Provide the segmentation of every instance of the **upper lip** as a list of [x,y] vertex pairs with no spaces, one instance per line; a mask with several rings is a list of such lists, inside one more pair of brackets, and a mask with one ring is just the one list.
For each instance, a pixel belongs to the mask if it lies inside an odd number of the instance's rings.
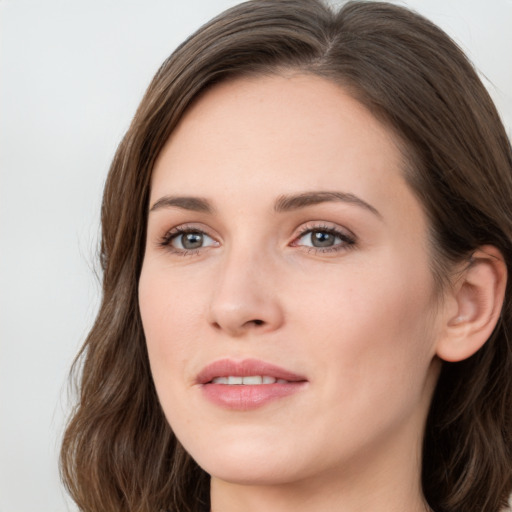
[[255,359],[245,359],[240,361],[236,361],[231,359],[223,359],[212,362],[202,369],[197,376],[196,381],[200,384],[204,384],[208,383],[217,377],[234,376],[239,376],[243,377],[250,376],[270,376],[275,378],[293,382],[305,381],[306,378],[283,368],[267,362]]

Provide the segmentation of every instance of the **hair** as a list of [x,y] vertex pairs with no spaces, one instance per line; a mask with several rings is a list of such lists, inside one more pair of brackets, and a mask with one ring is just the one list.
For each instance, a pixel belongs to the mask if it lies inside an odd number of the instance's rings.
[[[61,473],[68,490],[82,511],[149,512],[161,511],[186,512],[209,510],[209,476],[193,461],[175,437],[161,410],[152,379],[138,305],[138,282],[144,253],[150,180],[155,159],[186,110],[200,94],[221,81],[248,75],[277,74],[289,70],[316,75],[339,84],[392,130],[403,145],[409,163],[405,177],[429,217],[433,273],[442,285],[452,263],[466,261],[477,248],[490,243],[501,251],[509,272],[512,268],[512,147],[492,101],[466,56],[446,34],[428,20],[409,10],[382,2],[350,1],[337,11],[318,0],[253,0],[231,8],[199,29],[163,63],[148,88],[128,130],[118,148],[106,182],[102,207],[101,263],[103,274],[102,302],[97,318],[73,366],[79,380],[79,394],[62,442]],[[435,512],[497,512],[505,506],[512,487],[512,353],[510,339],[512,324],[511,280],[508,281],[501,317],[490,339],[472,358],[456,363],[443,363],[426,425],[422,464],[422,486],[427,501]]]

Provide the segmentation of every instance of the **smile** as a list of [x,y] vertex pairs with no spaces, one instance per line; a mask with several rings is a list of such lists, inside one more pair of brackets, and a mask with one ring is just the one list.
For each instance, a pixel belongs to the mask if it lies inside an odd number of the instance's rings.
[[224,409],[239,411],[247,411],[261,407],[268,403],[290,396],[304,389],[308,382],[306,378],[288,370],[261,360],[249,359],[241,361],[236,361],[229,359],[220,359],[206,366],[197,376],[196,383],[200,385],[203,397],[209,402]]

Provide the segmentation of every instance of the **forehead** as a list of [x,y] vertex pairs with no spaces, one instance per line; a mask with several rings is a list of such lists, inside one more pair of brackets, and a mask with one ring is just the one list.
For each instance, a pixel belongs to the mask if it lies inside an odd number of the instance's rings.
[[246,198],[255,197],[269,182],[275,186],[275,193],[301,193],[304,189],[318,190],[336,187],[367,198],[371,201],[376,190],[394,200],[399,188],[406,186],[402,178],[403,158],[392,132],[338,85],[314,75],[289,74],[282,75],[239,78],[216,85],[201,96],[187,111],[165,145],[156,162],[152,179],[152,203],[157,195],[170,193],[202,195],[214,194],[219,190],[230,190]]

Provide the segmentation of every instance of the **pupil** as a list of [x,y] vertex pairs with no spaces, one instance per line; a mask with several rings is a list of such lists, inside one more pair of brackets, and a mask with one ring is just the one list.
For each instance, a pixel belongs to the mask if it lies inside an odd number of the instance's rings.
[[182,236],[182,244],[185,249],[193,249],[201,247],[203,242],[203,235],[199,233],[188,233]]
[[330,233],[317,231],[312,233],[312,245],[316,247],[328,247],[333,245],[334,241],[334,235]]

